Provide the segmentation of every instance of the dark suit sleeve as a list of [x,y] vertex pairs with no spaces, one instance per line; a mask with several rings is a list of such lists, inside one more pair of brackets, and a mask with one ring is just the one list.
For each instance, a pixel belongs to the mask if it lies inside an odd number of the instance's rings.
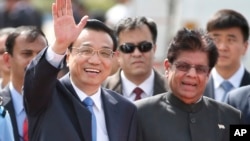
[[128,141],[137,141],[136,138],[137,124],[137,119],[136,115],[137,111],[135,107],[134,113],[132,117],[132,118],[130,126],[132,126],[130,128]]
[[250,124],[250,113],[249,108],[250,104],[249,100],[250,102],[250,85],[246,86],[243,86],[239,88],[233,90],[228,93],[228,95],[226,103],[240,110],[242,115],[243,123]]
[[46,48],[37,55],[32,61],[29,65],[26,71],[24,83],[24,103],[27,114],[32,115],[42,111],[47,107],[51,100],[53,91],[56,85],[57,79],[57,74],[60,70],[54,67],[46,60],[45,55],[47,48]]
[[140,121],[139,120],[137,125],[139,126],[137,126],[136,139],[137,137],[136,141],[143,141],[143,135],[141,127],[142,128],[140,125]]

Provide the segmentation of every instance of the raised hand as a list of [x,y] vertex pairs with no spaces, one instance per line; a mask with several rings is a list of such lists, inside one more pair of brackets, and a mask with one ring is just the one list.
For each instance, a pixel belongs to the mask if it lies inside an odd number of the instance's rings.
[[54,26],[55,39],[56,39],[55,43],[52,46],[53,49],[56,53],[61,54],[65,53],[65,52],[70,44],[76,40],[86,23],[88,18],[88,16],[84,16],[78,24],[76,24],[73,16],[73,12],[72,7],[71,0],[56,0],[56,2],[52,4],[52,11]]

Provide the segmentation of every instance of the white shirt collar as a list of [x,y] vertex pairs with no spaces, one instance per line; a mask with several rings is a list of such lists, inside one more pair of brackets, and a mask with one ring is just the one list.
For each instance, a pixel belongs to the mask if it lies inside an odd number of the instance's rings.
[[80,101],[82,101],[87,97],[89,97],[93,100],[94,104],[98,111],[100,111],[102,109],[101,92],[101,88],[99,87],[97,92],[91,96],[89,96],[78,88],[73,82],[72,80],[71,82],[73,87],[77,94],[80,99]]
[[134,83],[127,79],[122,69],[121,72],[121,76],[122,82],[123,94],[127,96],[128,96],[132,95],[133,91],[136,87],[139,87],[144,91],[144,94],[148,95],[146,96],[151,96],[153,95],[154,79],[155,75],[153,69],[152,70],[150,76],[142,83],[138,86],[135,85]]
[[[238,88],[239,87],[244,74],[244,69],[245,71],[243,64],[241,64],[240,67],[228,80],[234,87],[234,88]],[[213,68],[211,73],[214,80],[214,88],[216,88],[220,87],[221,83],[226,79],[222,78],[222,76],[215,70],[217,69]]]

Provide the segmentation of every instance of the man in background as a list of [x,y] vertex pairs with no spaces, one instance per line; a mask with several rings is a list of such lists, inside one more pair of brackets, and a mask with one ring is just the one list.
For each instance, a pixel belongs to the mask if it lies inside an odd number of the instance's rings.
[[115,30],[116,35],[118,39],[117,60],[120,66],[116,73],[108,78],[103,85],[107,88],[115,91],[121,94],[126,98],[132,101],[151,96],[161,93],[166,92],[166,88],[165,81],[162,75],[157,72],[153,67],[154,59],[155,52],[157,48],[156,42],[157,38],[157,26],[155,22],[151,19],[146,17],[138,17],[132,18],[128,17],[123,19],[116,25]]
[[5,43],[7,38],[9,34],[15,30],[15,28],[9,27],[5,28],[0,29],[0,78],[1,76],[0,81],[0,90],[2,90],[8,83],[10,79],[10,69],[4,61],[3,58],[4,53],[6,52],[5,49]]
[[241,61],[242,57],[244,56],[246,52],[248,47],[249,29],[249,25],[245,17],[240,13],[236,11],[228,9],[222,9],[215,13],[213,17],[208,21],[207,26],[207,30],[210,36],[214,41],[218,49],[219,55],[218,61],[215,66],[211,71],[211,75],[208,82],[204,95],[213,98],[218,101],[225,102],[227,96],[227,92],[233,89],[250,84],[250,74],[248,70],[244,67]]
[[8,111],[10,115],[12,124],[15,141],[24,141],[24,134],[25,136],[27,131],[23,131],[23,126],[25,122],[26,116],[26,112],[24,109],[23,100],[23,89],[25,72],[27,66],[34,57],[44,48],[48,45],[47,40],[43,32],[39,29],[33,26],[20,26],[15,29],[15,31],[10,34],[6,40],[6,52],[3,57],[5,62],[10,69],[10,81],[8,85],[0,93],[3,98],[3,105]]

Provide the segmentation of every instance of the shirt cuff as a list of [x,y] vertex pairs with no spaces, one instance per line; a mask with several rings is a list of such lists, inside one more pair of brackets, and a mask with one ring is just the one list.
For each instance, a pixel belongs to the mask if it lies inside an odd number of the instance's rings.
[[64,57],[66,53],[63,55],[57,54],[53,51],[51,47],[49,46],[46,53],[46,60],[52,65],[57,68],[58,68],[63,60]]

